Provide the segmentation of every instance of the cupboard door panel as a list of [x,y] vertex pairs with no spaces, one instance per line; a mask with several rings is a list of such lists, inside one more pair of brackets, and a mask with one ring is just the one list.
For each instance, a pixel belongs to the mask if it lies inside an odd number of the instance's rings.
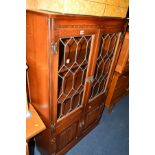
[[98,106],[102,105],[105,98],[104,94],[101,95],[96,98],[92,100],[88,103],[86,108],[86,112],[88,112],[95,108],[97,106]]
[[85,124],[85,129],[89,127],[91,125],[95,123],[98,117],[99,113],[99,106],[96,107],[92,110],[86,115]]
[[58,135],[57,136],[56,140],[57,146],[57,152],[64,148],[66,146],[76,138],[77,132],[78,122],[76,122],[74,123],[66,129],[63,131]]

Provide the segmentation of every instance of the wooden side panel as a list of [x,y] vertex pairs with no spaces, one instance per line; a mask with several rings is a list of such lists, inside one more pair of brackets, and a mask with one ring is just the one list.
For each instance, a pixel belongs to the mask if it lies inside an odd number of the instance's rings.
[[30,91],[30,100],[33,105],[37,111],[41,116],[41,117],[46,125],[49,123],[49,118],[50,120],[49,114],[49,110],[48,95],[49,97],[48,90],[48,76],[49,78],[48,71],[48,48],[49,50],[48,43],[48,30],[47,17],[27,12],[26,17],[26,62],[29,68],[28,72]]

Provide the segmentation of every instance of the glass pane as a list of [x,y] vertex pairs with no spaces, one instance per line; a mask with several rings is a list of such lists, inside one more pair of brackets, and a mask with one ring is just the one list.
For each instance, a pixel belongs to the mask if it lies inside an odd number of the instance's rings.
[[92,87],[90,99],[97,96],[98,95],[104,93],[106,88],[105,87],[106,85],[109,72],[111,65],[111,61],[112,63],[115,48],[118,36],[118,34],[114,33],[112,34],[102,34],[102,36],[99,51],[97,59],[95,72]]
[[82,103],[83,92],[84,88],[86,73],[88,65],[88,61],[90,52],[92,37],[93,36],[81,36],[79,37],[61,38],[59,41],[59,58],[58,79],[58,116],[57,114],[58,119],[63,117],[65,116],[72,111],[78,108]]

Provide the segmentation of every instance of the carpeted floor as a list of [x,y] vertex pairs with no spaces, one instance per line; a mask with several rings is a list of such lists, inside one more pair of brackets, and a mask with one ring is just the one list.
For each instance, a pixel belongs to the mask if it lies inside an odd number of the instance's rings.
[[[110,114],[107,109],[107,108],[104,109],[102,117],[98,126],[95,128],[77,144],[65,155],[129,155],[129,96],[126,96],[119,101]],[[40,154],[36,148],[35,151],[35,155],[40,155]]]

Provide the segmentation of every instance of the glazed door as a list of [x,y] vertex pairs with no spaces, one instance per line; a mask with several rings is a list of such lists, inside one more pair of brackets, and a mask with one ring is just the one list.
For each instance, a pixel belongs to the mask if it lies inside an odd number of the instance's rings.
[[57,117],[58,121],[64,118],[68,115],[74,111],[78,110],[79,108],[83,106],[82,100],[84,95],[84,90],[87,71],[90,53],[91,52],[91,48],[94,37],[94,35],[84,35],[80,36],[75,36],[63,37],[59,38],[59,56],[58,77],[58,90]]
[[92,125],[99,120],[103,107],[104,104],[103,104],[105,96],[105,94],[107,90],[107,86],[110,79],[110,77],[113,71],[114,63],[118,54],[118,47],[121,34],[120,32],[111,32],[109,33],[105,31],[101,31],[100,36],[100,41],[98,51],[98,55],[96,61],[96,65],[93,78],[92,85],[89,97],[87,107],[86,105],[85,124],[84,128],[86,129],[90,126]]
[[120,34],[118,33],[102,33],[101,38],[101,40],[99,48],[98,56],[96,62],[96,66],[95,70],[94,77],[91,90],[90,101],[94,99],[95,97],[100,96],[100,95],[105,93],[106,91],[107,86],[109,78],[110,78],[111,72],[113,66],[113,62],[114,62],[117,49],[119,41],[119,38]]
[[[55,65],[54,67],[53,65],[54,71],[53,88],[55,88],[54,92],[53,97],[54,98],[53,103],[55,111],[55,120],[52,121],[55,123],[56,139],[56,147],[57,145],[56,152],[60,153],[70,146],[70,145],[76,141],[78,137],[80,132],[81,122],[83,110],[85,104],[85,98],[87,89],[90,89],[86,82],[89,75],[89,71],[88,69],[91,64],[90,63],[92,58],[92,54],[95,54],[95,48],[94,44],[96,39],[97,30],[93,29],[86,29],[74,28],[70,29],[66,28],[60,29],[60,28],[55,31],[55,41],[57,45],[57,52],[54,53],[52,59]],[[57,97],[54,96],[55,93]]]

